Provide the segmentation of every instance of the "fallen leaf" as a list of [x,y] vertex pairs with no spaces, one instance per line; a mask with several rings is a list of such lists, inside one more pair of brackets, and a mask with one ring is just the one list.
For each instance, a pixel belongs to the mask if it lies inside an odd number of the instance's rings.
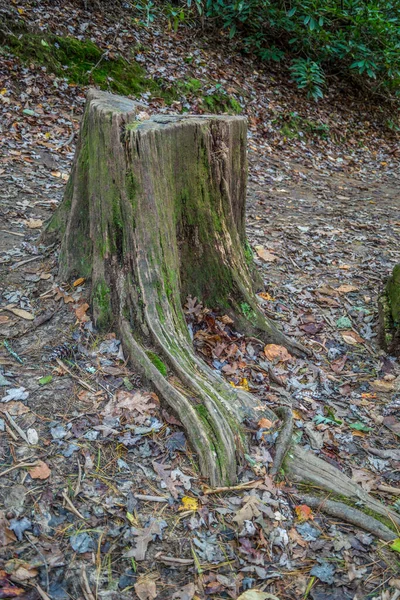
[[6,412],[12,416],[19,416],[26,413],[30,411],[30,409],[20,401],[11,401],[4,404],[0,403],[0,413],[2,412]]
[[357,345],[358,343],[362,343],[364,340],[356,333],[352,331],[345,331],[343,332],[342,333],[342,337],[345,343],[349,345]]
[[36,466],[29,469],[29,475],[30,475],[32,479],[38,479],[43,480],[47,479],[50,475],[51,473],[50,469],[47,464],[43,461],[39,460]]
[[266,418],[261,418],[258,422],[257,424],[260,429],[269,429],[273,427],[274,423],[270,420]]
[[394,391],[395,387],[395,382],[393,381],[382,380],[384,379],[380,380],[376,380],[371,383],[371,385],[376,391],[385,392],[390,392]]
[[268,250],[262,246],[256,246],[255,249],[257,253],[258,256],[266,262],[272,262],[277,261],[279,257],[273,254]]
[[310,520],[313,520],[314,517],[313,517],[311,508],[305,504],[301,505],[296,505],[295,510],[298,519],[301,523],[302,522]]
[[28,228],[32,229],[36,229],[42,227],[43,223],[43,221],[39,219],[35,219],[31,218],[25,222]]
[[8,561],[5,565],[5,569],[8,574],[19,581],[25,581],[32,578],[36,577],[38,575],[38,571],[35,567],[28,563],[22,560],[18,559],[13,559]]
[[5,307],[5,309],[22,318],[26,320],[34,320],[34,315],[23,309]]
[[85,282],[85,278],[81,277],[82,278],[79,278],[73,282],[73,287],[76,287],[84,283]]
[[288,361],[292,359],[292,357],[289,353],[285,347],[279,345],[273,344],[267,344],[264,348],[264,353],[268,360],[272,361],[277,360],[277,362],[284,362]]
[[5,315],[0,315],[0,325],[8,322],[9,321],[9,317]]
[[140,600],[153,600],[157,595],[157,591],[155,581],[145,576],[141,576],[137,582],[134,586],[135,591]]
[[180,589],[172,595],[172,600],[192,600],[193,597],[195,593],[195,584],[191,582]]
[[198,508],[198,502],[196,498],[185,496],[183,496],[181,500],[181,504],[178,509],[180,511],[196,511]]
[[9,521],[7,520],[3,511],[0,511],[0,547],[4,547],[9,544],[18,540],[10,527]]
[[370,492],[377,485],[375,476],[370,473],[363,470],[359,469],[352,468],[352,481],[361,484],[361,486],[365,491]]
[[343,284],[337,288],[335,289],[341,294],[346,294],[352,292],[358,291],[358,289],[360,289],[355,286],[348,284]]
[[89,308],[89,304],[85,303],[84,303],[75,310],[75,314],[79,321],[86,320],[89,318],[86,315],[86,313]]
[[267,592],[263,592],[259,590],[254,589],[250,589],[245,592],[238,597],[237,600],[280,600],[279,597],[273,594]]

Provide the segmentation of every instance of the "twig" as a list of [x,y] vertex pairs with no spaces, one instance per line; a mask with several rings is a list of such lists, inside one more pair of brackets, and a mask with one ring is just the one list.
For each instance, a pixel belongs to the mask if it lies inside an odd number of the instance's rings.
[[73,504],[71,500],[69,498],[65,491],[62,491],[62,496],[66,503],[67,504],[66,509],[68,510],[83,520],[86,521],[85,517],[83,516]]
[[14,428],[20,436],[25,442],[29,444],[29,441],[25,433],[17,424],[7,411],[4,411],[4,413],[9,422]]
[[157,496],[138,494],[134,494],[134,498],[139,500],[155,502],[163,503],[167,503],[169,499],[161,496]]
[[78,377],[70,371],[66,365],[58,358],[56,358],[56,362],[73,378],[78,381],[80,385],[89,391],[93,393],[97,391],[93,388],[83,380]]
[[337,518],[361,528],[371,533],[379,539],[390,542],[398,537],[392,530],[373,517],[366,514],[359,510],[340,502],[333,501],[322,498],[306,495],[300,495],[301,501],[311,508],[325,513],[333,517]]
[[28,259],[15,263],[9,268],[12,270],[14,270],[25,264],[32,262],[39,259],[44,258],[44,256],[42,255],[38,255]]
[[5,423],[6,430],[13,439],[14,441],[18,441],[18,437],[14,432],[8,425],[9,424]]
[[51,600],[50,596],[38,585],[40,584],[36,584],[35,587],[35,588],[43,600]]
[[25,235],[24,233],[20,233],[7,230],[3,229],[1,229],[1,231],[15,236],[24,237]]
[[79,494],[80,490],[80,486],[82,477],[82,471],[81,464],[79,458],[77,459],[78,469],[78,477],[74,492],[74,497],[75,497]]
[[378,485],[377,488],[379,491],[383,491],[394,495],[400,495],[400,488],[397,488],[390,486],[382,484],[383,485]]
[[87,600],[95,600],[95,598],[90,589],[85,567],[83,566],[81,570],[81,578],[82,590]]
[[286,454],[290,447],[292,439],[293,427],[293,414],[291,409],[287,406],[280,406],[273,410],[278,416],[282,418],[284,422],[277,439],[275,456],[271,471],[271,476],[273,477],[277,475],[281,467]]
[[32,463],[22,462],[9,468],[5,470],[0,473],[0,477],[1,477],[12,471],[16,469],[30,467],[28,468],[35,467],[36,467],[38,463],[36,462]]
[[207,488],[203,491],[205,495],[215,494],[223,492],[238,491],[250,489],[256,487],[263,482],[262,478],[257,480],[255,480],[234,486],[224,486],[212,488]]
[[195,563],[193,559],[188,559],[178,558],[164,555],[160,555],[155,557],[157,559],[164,562],[171,564],[191,565]]

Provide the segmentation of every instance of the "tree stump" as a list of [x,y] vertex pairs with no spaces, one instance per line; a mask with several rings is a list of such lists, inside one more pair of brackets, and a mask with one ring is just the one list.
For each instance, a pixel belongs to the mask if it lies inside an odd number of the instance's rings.
[[[118,330],[126,354],[137,370],[178,415],[198,456],[202,475],[213,485],[233,485],[246,447],[246,421],[257,422],[262,415],[275,420],[277,416],[252,395],[233,388],[195,354],[182,308],[188,295],[196,296],[212,308],[219,308],[230,315],[238,329],[266,342],[285,345],[293,354],[304,354],[305,350],[297,343],[288,339],[263,316],[254,295],[258,277],[249,256],[245,233],[245,206],[247,175],[246,142],[246,119],[235,116],[146,116],[135,102],[103,92],[90,91],[88,97],[72,170],[63,201],[47,227],[46,235],[56,234],[62,239],[60,255],[60,276],[64,279],[85,276],[91,283],[91,301],[95,323],[101,327],[112,327]],[[335,470],[331,484],[325,462],[295,447],[286,456],[286,470],[297,478],[300,472],[305,480],[330,490],[335,489],[339,472]],[[290,443],[290,409],[277,451],[279,466]],[[364,502],[368,496],[352,483],[351,494],[363,493]],[[380,504],[385,516],[389,512]]]

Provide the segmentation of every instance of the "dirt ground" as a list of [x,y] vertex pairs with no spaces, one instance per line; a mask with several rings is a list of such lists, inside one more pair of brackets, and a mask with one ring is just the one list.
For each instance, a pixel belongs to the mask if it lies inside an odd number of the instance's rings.
[[[253,588],[274,594],[280,600],[306,598],[314,600],[370,599],[393,600],[400,597],[399,553],[363,531],[300,505],[296,489],[283,473],[279,484],[267,476],[276,437],[274,428],[263,427],[254,435],[248,458],[240,474],[241,489],[213,494],[202,480],[180,423],[132,371],[114,331],[97,332],[90,319],[85,281],[63,282],[57,278],[58,245],[45,247],[39,243],[43,226],[61,200],[70,169],[85,89],[41,87],[36,104],[37,116],[23,115],[24,95],[43,82],[43,73],[22,67],[9,56],[1,68],[7,90],[12,88],[11,103],[3,103],[0,172],[0,386],[0,597],[68,599],[151,599],[234,598]],[[289,335],[299,339],[314,352],[312,359],[270,360],[267,369],[265,349],[235,332],[221,329],[217,314],[213,326],[205,322],[203,306],[191,326],[197,351],[235,386],[244,387],[272,407],[290,401],[295,415],[295,439],[351,477],[389,506],[400,509],[399,394],[399,362],[377,346],[377,296],[385,279],[400,259],[399,171],[392,141],[380,151],[378,129],[371,136],[371,146],[347,156],[348,148],[290,139],[275,131],[274,142],[255,125],[249,116],[248,237],[265,284],[258,294],[265,312]],[[179,56],[179,44],[168,40],[169,52]],[[220,337],[218,349],[213,341],[217,330]]]

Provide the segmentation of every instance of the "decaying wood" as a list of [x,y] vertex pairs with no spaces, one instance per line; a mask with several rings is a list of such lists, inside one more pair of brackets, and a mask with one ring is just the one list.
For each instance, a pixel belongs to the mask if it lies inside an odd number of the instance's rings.
[[[140,121],[140,107],[131,100],[92,90],[88,96],[72,171],[63,202],[47,227],[46,236],[54,234],[62,239],[60,257],[60,275],[64,280],[85,276],[91,283],[91,302],[96,325],[118,331],[126,353],[136,370],[178,415],[198,456],[201,470],[212,486],[233,486],[236,481],[238,465],[242,462],[246,445],[246,422],[255,423],[263,416],[275,421],[276,415],[252,395],[230,386],[195,354],[182,309],[188,295],[199,298],[207,306],[218,308],[232,318],[237,329],[266,343],[282,344],[298,356],[307,352],[300,344],[289,339],[265,318],[258,305],[254,292],[259,284],[246,242],[245,229],[245,207],[247,172],[245,119],[237,116],[154,116]],[[386,508],[337,471],[297,446],[288,452],[292,417],[286,410],[275,471],[283,464],[288,476],[315,483],[331,490],[340,487],[344,496],[358,496],[378,514],[388,514]]]

